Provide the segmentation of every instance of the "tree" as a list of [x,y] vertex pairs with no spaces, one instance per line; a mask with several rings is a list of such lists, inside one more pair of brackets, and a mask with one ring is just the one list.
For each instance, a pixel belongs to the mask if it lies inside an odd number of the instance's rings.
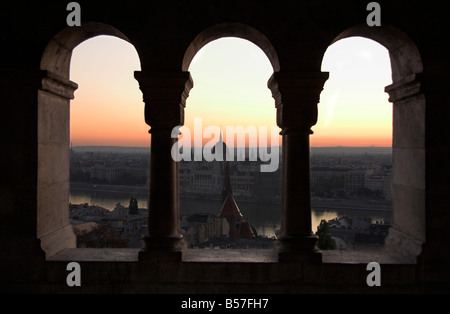
[[334,239],[332,238],[331,233],[329,229],[329,226],[326,220],[322,219],[317,229],[316,235],[319,237],[317,244],[317,247],[322,250],[329,250],[336,249],[336,243]]
[[129,214],[132,215],[137,215],[138,213],[138,202],[136,198],[132,197],[130,199],[129,210]]

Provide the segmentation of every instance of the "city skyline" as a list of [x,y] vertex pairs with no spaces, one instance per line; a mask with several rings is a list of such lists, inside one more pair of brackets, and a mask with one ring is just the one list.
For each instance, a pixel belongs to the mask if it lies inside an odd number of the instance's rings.
[[[316,229],[322,219],[332,219],[344,215],[348,216],[361,215],[374,221],[391,221],[392,191],[392,161],[390,149],[385,148],[311,148],[311,169],[312,231]],[[105,151],[99,153],[74,149],[71,154],[69,203],[74,204],[88,204],[105,208],[112,211],[118,203],[127,206],[130,196],[138,198],[140,207],[145,208],[148,204],[150,165],[148,155],[130,149],[125,153]],[[257,162],[230,162],[230,183],[233,194],[244,214],[261,235],[273,236],[279,225],[279,217],[281,202],[281,169],[275,172],[261,173]],[[217,213],[222,204],[221,199],[223,184],[222,162],[181,162],[179,166],[179,196],[181,216],[194,214],[200,212]]]
[[[74,49],[71,66],[71,79],[79,84],[79,88],[75,93],[75,98],[71,103],[71,142],[76,146],[106,146],[145,147],[150,146],[149,126],[145,124],[143,113],[144,105],[138,83],[133,76],[133,72],[140,70],[139,58],[132,44],[110,36],[100,36],[84,42]],[[367,146],[390,147],[392,143],[392,108],[383,87],[391,83],[389,54],[385,48],[372,40],[354,37],[340,40],[330,46],[324,55],[322,70],[330,72],[330,76],[320,97],[318,123],[312,127],[311,146],[319,147],[348,146]],[[249,41],[236,38],[221,38],[206,45],[195,56],[189,69],[194,81],[194,86],[187,101],[185,112],[185,126],[192,129],[194,119],[202,117],[204,127],[218,124],[224,131],[227,126],[275,126],[275,106],[266,82],[273,72],[269,61],[261,49]],[[212,139],[204,138],[203,145]]]

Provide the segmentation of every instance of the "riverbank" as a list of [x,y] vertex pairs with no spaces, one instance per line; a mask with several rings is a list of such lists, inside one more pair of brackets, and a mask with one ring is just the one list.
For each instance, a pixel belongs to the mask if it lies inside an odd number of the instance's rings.
[[134,186],[120,185],[94,184],[88,183],[70,182],[70,190],[88,191],[89,192],[96,191],[100,192],[119,193],[130,193],[136,195],[140,195],[147,196],[149,193],[149,185],[138,185]]
[[[337,211],[344,210],[350,210],[371,211],[388,212],[392,212],[392,202],[384,200],[358,199],[338,199],[316,198],[312,198],[312,208],[318,210],[333,210]],[[70,189],[76,191],[115,193],[127,194],[148,198],[149,188],[147,185],[131,186],[82,183],[71,182]],[[181,193],[179,198],[197,200],[220,201],[220,195],[195,194]],[[259,202],[253,198],[244,197],[236,195],[235,200],[241,203],[257,204],[262,203],[267,204],[278,205],[282,203],[279,201],[273,200],[266,202]]]

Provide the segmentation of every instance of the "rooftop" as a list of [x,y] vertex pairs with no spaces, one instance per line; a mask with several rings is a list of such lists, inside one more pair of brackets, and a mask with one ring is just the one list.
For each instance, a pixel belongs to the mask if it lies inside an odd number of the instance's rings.
[[241,219],[243,216],[234,198],[230,193],[226,198],[222,206],[219,217],[224,217],[228,219]]

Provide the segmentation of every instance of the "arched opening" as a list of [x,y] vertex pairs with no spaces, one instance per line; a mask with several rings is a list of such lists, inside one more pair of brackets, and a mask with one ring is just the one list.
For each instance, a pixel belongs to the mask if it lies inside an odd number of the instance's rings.
[[247,25],[240,23],[225,23],[217,24],[206,29],[197,35],[193,41],[191,42],[186,51],[182,63],[182,71],[188,71],[190,64],[197,53],[203,46],[214,40],[225,37],[236,37],[248,40],[260,48],[266,55],[273,68],[273,71],[276,72],[280,70],[280,63],[275,49],[270,42],[270,41],[266,36],[256,29]]
[[45,49],[41,61],[41,69],[57,75],[65,79],[70,79],[70,63],[73,49],[82,42],[90,38],[101,35],[108,35],[117,37],[129,42],[129,40],[122,32],[111,26],[103,23],[95,22],[83,22],[83,27],[68,27],[53,37]]
[[348,37],[335,42],[328,47],[322,62],[322,71],[331,73],[320,96],[318,123],[313,127],[314,133],[311,140],[311,185],[313,228],[315,230],[323,219],[328,222],[331,234],[336,242],[336,248],[342,250],[380,249],[384,247],[384,241],[392,221],[392,105],[388,100],[388,96],[384,91],[385,86],[392,84],[391,66],[387,49],[373,40],[361,37]]
[[118,37],[101,35],[84,41],[73,50],[71,62],[71,79],[79,84],[75,99],[71,102],[70,115],[70,220],[77,236],[77,247],[104,248],[138,248],[142,246],[139,230],[147,225],[148,186],[147,181],[149,166],[149,137],[142,113],[142,97],[137,81],[133,78],[134,71],[140,70],[140,61],[134,46]]
[[343,32],[335,38],[334,42],[347,37],[358,36],[374,40],[386,48],[389,52],[392,74],[392,84],[384,88],[389,95],[389,100],[393,105],[392,126],[392,186],[393,190],[392,203],[392,226],[385,241],[385,245],[388,250],[397,252],[415,261],[417,257],[421,252],[422,245],[425,241],[425,97],[422,92],[420,74],[423,70],[420,55],[417,48],[407,35],[391,26],[371,27],[364,25],[358,25]]
[[[274,101],[266,84],[275,70],[279,70],[279,63],[275,51],[266,37],[256,30],[243,24],[226,23],[213,26],[200,33],[189,46],[184,57],[182,69],[191,73],[195,85],[187,100],[185,123],[180,130],[183,135],[181,141],[185,140],[186,130],[192,138],[196,127],[203,131],[212,130],[213,134],[205,135],[200,142],[205,152],[218,142],[225,142],[227,151],[232,153],[231,159],[227,156],[220,160],[196,162],[197,161],[179,162],[180,204],[181,228],[185,230],[185,237],[188,247],[215,246],[225,248],[270,248],[279,224],[279,208],[281,199],[281,177],[279,151],[279,129],[276,124]],[[270,155],[270,164],[277,163],[270,171],[261,171],[261,151],[266,148]],[[207,211],[210,219],[216,219],[214,223],[195,226],[189,221],[198,218],[201,211]],[[194,201],[192,195],[204,197],[209,195],[213,200]],[[242,215],[242,218],[231,217],[225,218],[226,212],[230,213],[234,211],[235,215]],[[246,147],[245,151],[240,151],[240,139],[244,139],[242,143]],[[230,191],[225,191],[228,171]],[[263,128],[268,138],[264,140],[260,133]],[[203,233],[209,232],[208,241],[204,241]],[[194,147],[198,142],[193,138]]]
[[42,85],[38,93],[38,157],[37,210],[37,236],[41,241],[41,247],[46,253],[47,258],[63,249],[76,247],[76,239],[69,221],[69,214],[68,210],[69,198],[70,105],[70,100],[74,98],[74,92],[79,86],[70,80],[70,63],[73,49],[83,41],[98,35],[110,35],[129,41],[125,35],[113,27],[102,23],[90,22],[85,22],[82,27],[68,27],[56,35],[49,43],[43,53],[41,61],[42,79]]

